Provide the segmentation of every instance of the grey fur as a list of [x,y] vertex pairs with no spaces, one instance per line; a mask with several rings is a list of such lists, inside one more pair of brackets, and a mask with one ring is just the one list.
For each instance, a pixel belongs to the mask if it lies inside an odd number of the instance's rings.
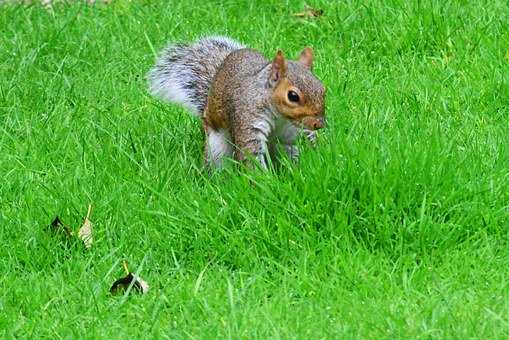
[[231,52],[243,48],[243,45],[227,37],[215,36],[203,38],[191,44],[177,43],[172,43],[164,49],[158,58],[155,65],[150,71],[148,77],[150,90],[152,94],[165,100],[183,105],[194,114],[198,116],[202,115],[205,107],[209,89],[214,76],[222,62]]

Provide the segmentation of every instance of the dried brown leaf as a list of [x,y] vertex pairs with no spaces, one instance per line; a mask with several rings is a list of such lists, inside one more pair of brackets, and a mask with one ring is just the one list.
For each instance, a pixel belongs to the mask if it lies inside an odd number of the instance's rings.
[[131,291],[133,291],[141,294],[145,294],[149,291],[149,286],[147,282],[135,274],[129,272],[126,262],[124,260],[123,265],[126,275],[126,276],[119,279],[115,281],[110,289],[110,293],[114,295],[127,291],[130,286],[132,286]]
[[78,237],[82,240],[84,244],[87,249],[91,248],[91,247],[93,243],[93,225],[90,220],[91,206],[92,205],[89,205],[87,214],[81,227],[78,232]]
[[304,11],[295,13],[294,12],[293,16],[305,18],[314,18],[322,16],[324,14],[324,10],[322,9],[315,9],[309,6],[306,6]]
[[134,291],[141,294],[146,294],[149,289],[148,283],[139,277],[132,273],[129,273],[128,275],[115,281],[110,289],[110,293],[115,295],[127,291],[128,287],[132,285],[131,291]]
[[53,5],[53,0],[41,0],[41,2],[42,6],[46,8],[47,9],[51,9]]

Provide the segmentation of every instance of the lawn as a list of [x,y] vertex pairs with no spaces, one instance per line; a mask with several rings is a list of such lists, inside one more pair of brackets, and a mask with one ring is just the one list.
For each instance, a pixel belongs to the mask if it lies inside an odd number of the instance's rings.
[[[364,338],[509,338],[509,4],[505,1],[308,1],[309,6],[323,10],[323,17],[301,18],[291,14],[304,11],[304,2],[254,1],[123,1],[108,5],[56,4],[51,11],[39,6],[0,6],[0,158],[0,337],[103,338]],[[145,76],[160,49],[170,40],[188,41],[210,33],[228,35],[272,57],[278,48],[294,58],[306,44],[315,48],[315,73],[326,83],[328,127],[321,132],[317,149],[304,145],[300,163],[269,172],[227,169],[211,176],[202,171],[201,155],[203,138],[199,121],[177,107],[150,97]],[[87,251],[78,239],[70,240],[47,229],[55,216],[77,231],[91,203],[95,243]],[[109,295],[112,282],[124,275],[122,260],[151,285],[148,294]]]

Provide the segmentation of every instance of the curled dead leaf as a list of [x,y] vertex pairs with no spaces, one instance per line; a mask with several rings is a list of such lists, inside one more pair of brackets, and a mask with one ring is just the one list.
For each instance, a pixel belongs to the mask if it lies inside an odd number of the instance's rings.
[[134,291],[138,293],[145,294],[149,291],[149,286],[147,282],[131,273],[128,274],[128,275],[115,281],[110,289],[110,293],[115,295],[126,291],[132,285],[131,291]]
[[123,265],[126,273],[126,276],[119,279],[115,281],[112,285],[110,289],[110,293],[114,295],[125,292],[131,287],[131,291],[142,294],[146,294],[149,290],[149,286],[147,282],[135,274],[129,272],[126,261],[124,261]]

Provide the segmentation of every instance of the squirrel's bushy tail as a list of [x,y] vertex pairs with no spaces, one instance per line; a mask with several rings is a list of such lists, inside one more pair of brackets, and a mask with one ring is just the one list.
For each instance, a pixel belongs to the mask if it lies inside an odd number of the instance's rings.
[[150,90],[152,94],[168,101],[180,104],[190,110],[193,114],[201,116],[205,108],[208,92],[213,78],[224,59],[232,52],[245,47],[228,37],[214,36],[204,38],[189,44],[179,43],[171,44],[163,50],[156,63],[149,73],[148,77]]

